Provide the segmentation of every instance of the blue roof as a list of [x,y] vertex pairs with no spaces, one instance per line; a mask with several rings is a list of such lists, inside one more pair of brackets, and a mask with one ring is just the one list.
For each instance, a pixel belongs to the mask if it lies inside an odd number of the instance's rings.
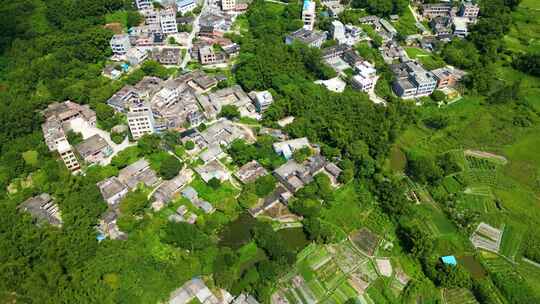
[[444,256],[440,258],[444,264],[455,266],[457,265],[457,261],[455,257],[453,256]]
[[106,239],[106,236],[100,233],[101,234],[98,234],[96,238],[98,241],[102,241],[102,240]]
[[304,10],[308,9],[309,6],[311,1],[309,0],[304,0],[303,4],[303,8]]

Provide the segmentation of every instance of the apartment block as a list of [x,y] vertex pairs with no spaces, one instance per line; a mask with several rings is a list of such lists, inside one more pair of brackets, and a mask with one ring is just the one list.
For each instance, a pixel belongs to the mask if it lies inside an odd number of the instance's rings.
[[434,4],[424,4],[422,7],[422,16],[425,18],[431,19],[435,17],[449,16],[453,7],[449,4],[443,3],[436,3]]

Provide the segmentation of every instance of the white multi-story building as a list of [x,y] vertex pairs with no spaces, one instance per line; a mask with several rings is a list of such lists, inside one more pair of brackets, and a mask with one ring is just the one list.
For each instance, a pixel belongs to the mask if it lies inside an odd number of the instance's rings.
[[316,18],[316,5],[314,1],[306,0],[304,0],[303,4],[302,17],[303,24],[304,24],[303,28],[307,30],[313,30]]
[[114,54],[119,55],[125,55],[130,48],[131,48],[131,45],[128,34],[117,34],[112,37],[110,41],[110,45],[112,50]]
[[138,10],[140,10],[151,9],[153,6],[153,1],[151,0],[135,0],[135,4]]
[[256,92],[254,91],[249,94],[249,95],[252,99],[256,108],[256,110],[260,113],[261,113],[268,109],[273,102],[273,98],[272,94],[268,91],[260,91]]
[[172,7],[168,7],[168,8],[160,10],[159,13],[159,17],[161,29],[163,34],[173,34],[178,33],[178,28],[176,20],[176,12],[174,8]]
[[414,61],[404,63],[392,66],[393,71],[396,76],[396,80],[393,86],[394,92],[400,97],[405,99],[426,96],[430,95],[437,88],[437,80],[433,73],[426,70],[418,63]]
[[332,23],[332,31],[333,39],[338,41],[341,45],[341,43],[345,43],[346,38],[345,35],[345,29],[344,24],[337,20],[334,20]]
[[366,61],[364,61],[356,65],[355,64],[355,69],[358,74],[352,77],[352,86],[357,89],[366,92],[371,90],[374,88],[376,80],[376,70],[372,64]]
[[177,10],[183,14],[185,14],[193,10],[197,7],[197,4],[195,0],[177,0],[176,3]]
[[222,10],[226,11],[230,10],[234,10],[236,6],[236,1],[234,0],[221,0],[221,4]]
[[132,136],[136,140],[140,138],[146,134],[151,134],[155,132],[155,124],[152,111],[150,107],[143,103],[135,103],[130,106],[130,109],[127,115],[128,123]]
[[458,37],[465,38],[468,34],[468,19],[464,17],[454,17],[452,18],[453,26],[453,34]]

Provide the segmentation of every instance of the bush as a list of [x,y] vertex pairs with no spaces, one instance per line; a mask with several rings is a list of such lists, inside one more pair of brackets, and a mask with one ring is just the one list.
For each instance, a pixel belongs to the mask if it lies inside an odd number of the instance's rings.
[[195,145],[193,141],[189,140],[184,144],[186,145],[184,145],[187,150],[193,150],[195,147]]
[[239,112],[237,107],[233,105],[225,105],[227,106],[223,106],[220,113],[219,112],[219,117],[225,117],[231,120],[236,118],[240,118],[240,112]]
[[431,98],[435,101],[437,102],[444,101],[446,99],[446,95],[440,90],[436,90],[431,94]]
[[208,185],[212,188],[214,189],[218,189],[221,185],[221,181],[218,179],[214,177],[215,178],[213,178],[208,181]]

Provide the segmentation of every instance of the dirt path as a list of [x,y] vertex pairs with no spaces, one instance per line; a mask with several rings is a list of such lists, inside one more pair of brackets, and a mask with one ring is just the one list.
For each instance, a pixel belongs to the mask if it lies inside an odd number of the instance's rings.
[[488,158],[500,161],[501,162],[505,165],[508,161],[504,156],[498,155],[488,152],[476,150],[472,150],[468,149],[464,151],[465,155],[468,155],[483,158]]

